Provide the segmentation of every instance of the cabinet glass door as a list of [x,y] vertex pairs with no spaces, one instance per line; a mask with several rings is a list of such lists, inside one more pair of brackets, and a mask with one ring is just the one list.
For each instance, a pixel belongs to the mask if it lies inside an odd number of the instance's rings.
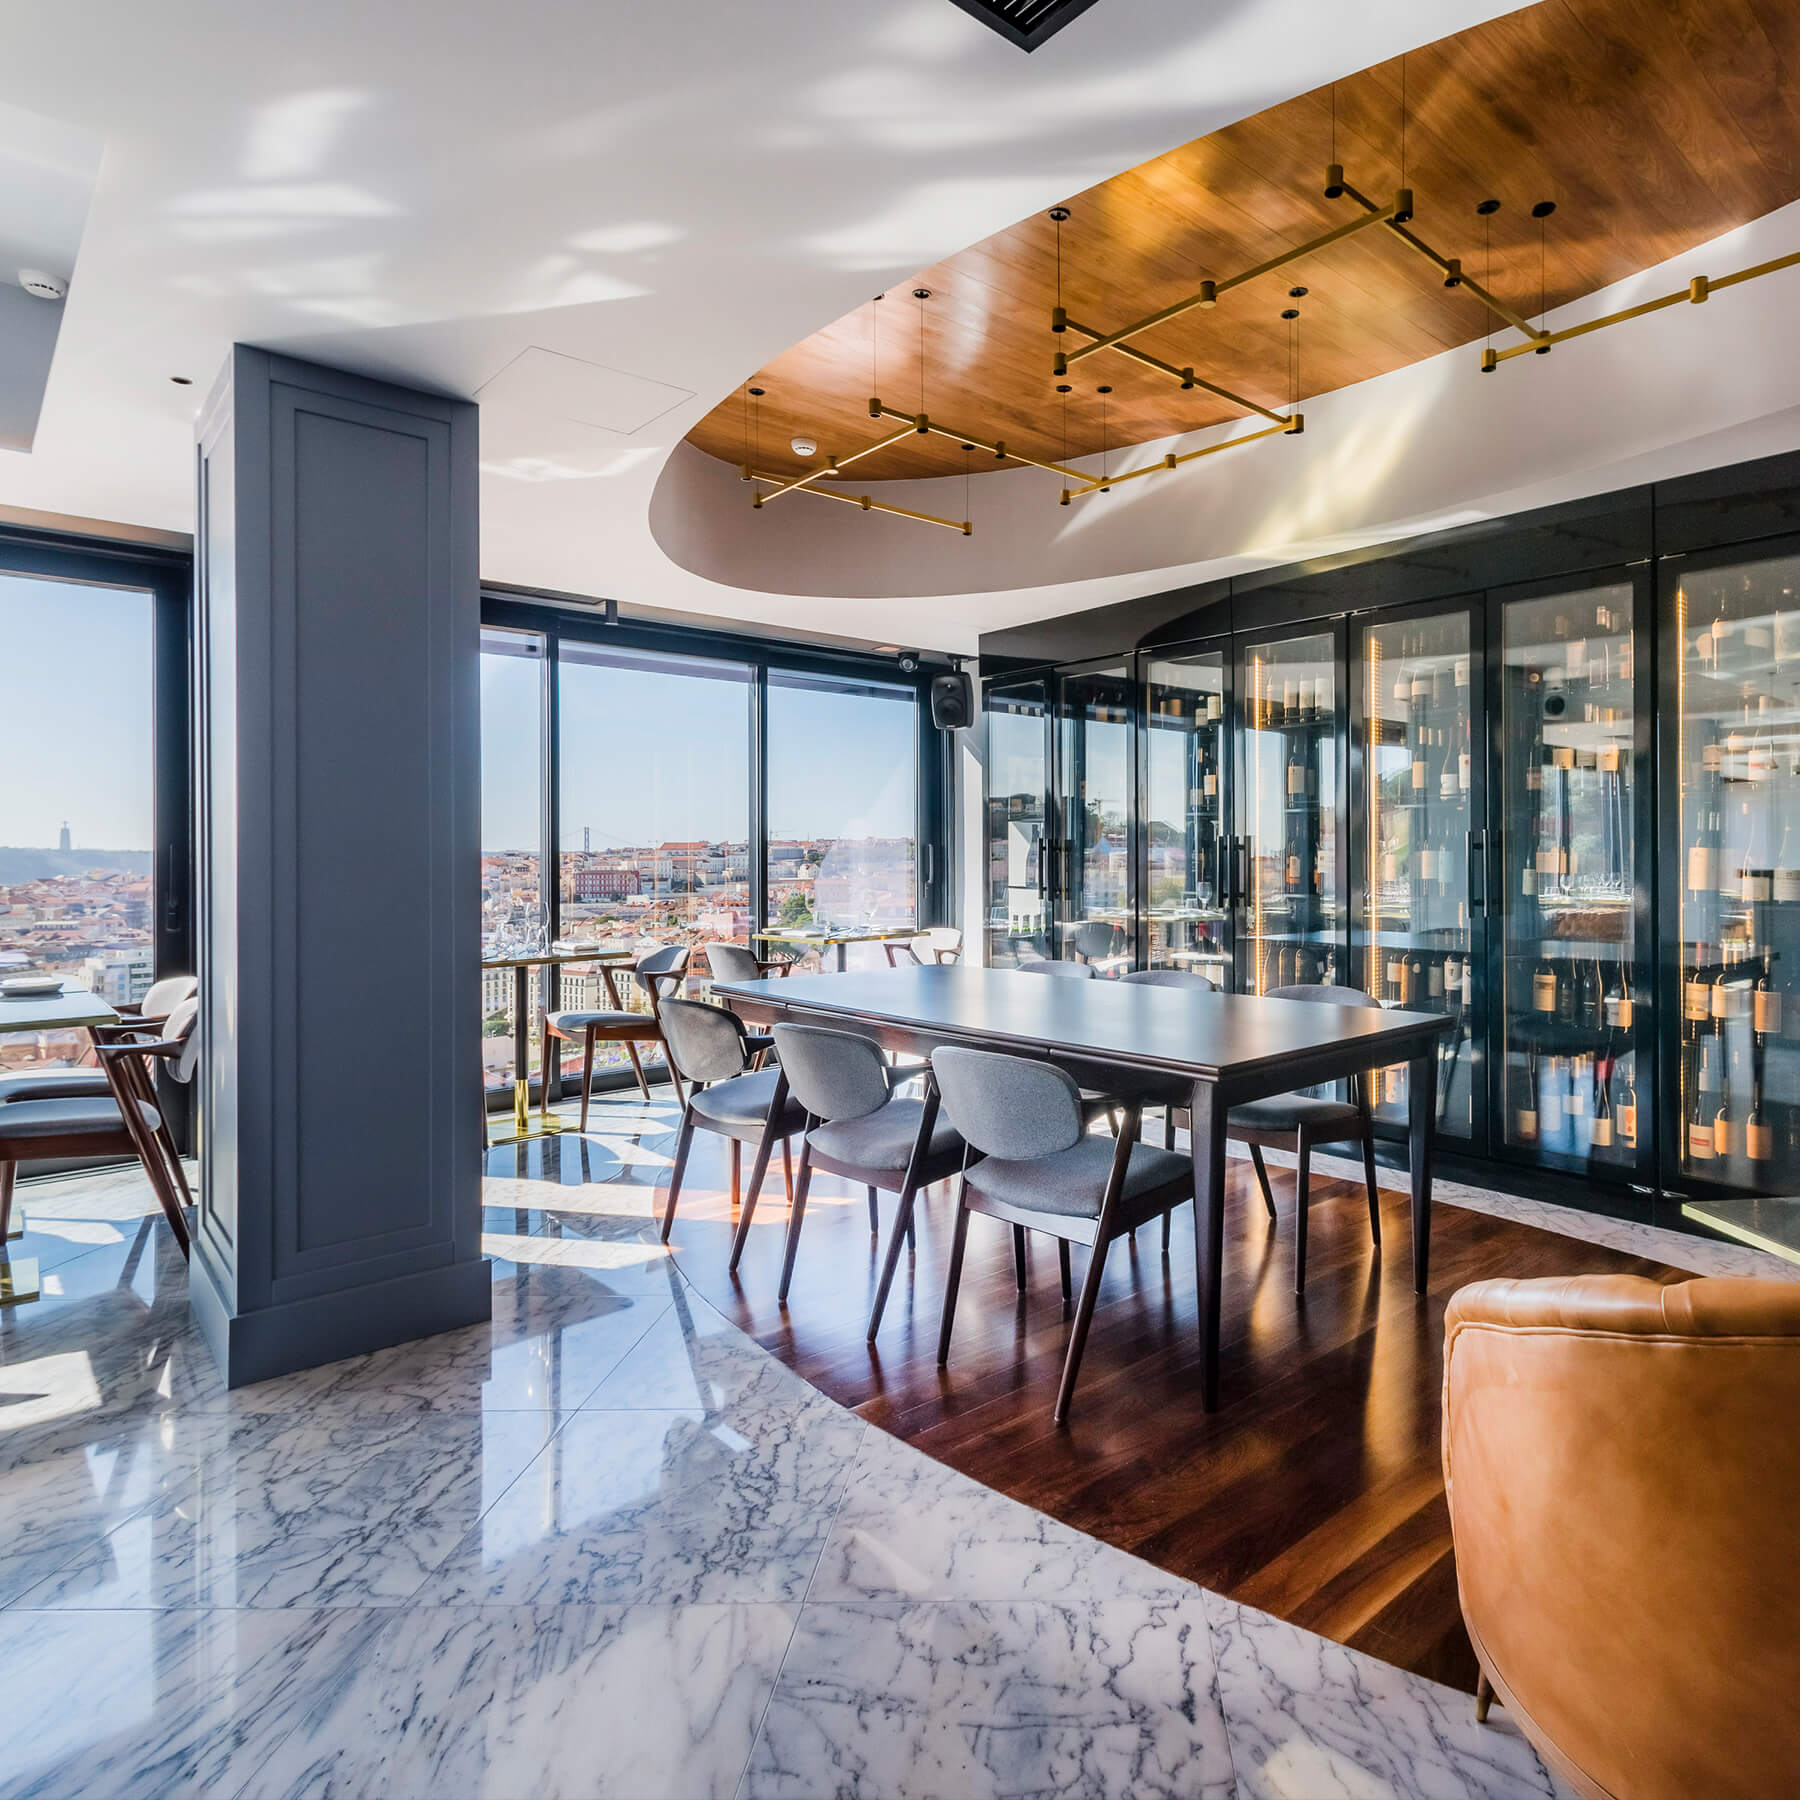
[[1241,722],[1235,871],[1237,991],[1259,993],[1294,983],[1334,982],[1343,979],[1343,912],[1340,885],[1338,825],[1342,810],[1336,632],[1323,632],[1246,645],[1239,675]]
[[1039,680],[988,688],[984,704],[987,738],[986,792],[987,874],[987,956],[990,966],[1012,967],[1020,961],[1052,956],[1047,825],[1050,776],[1048,683]]
[[1501,600],[1498,607],[1498,681],[1501,747],[1498,829],[1504,922],[1501,940],[1499,1078],[1495,1101],[1507,1151],[1555,1166],[1618,1175],[1633,1173],[1649,1146],[1653,1098],[1647,1054],[1650,1002],[1643,983],[1637,885],[1637,636],[1634,585],[1620,581]]
[[1149,663],[1145,680],[1145,742],[1144,903],[1147,967],[1196,971],[1226,990],[1233,986],[1227,907],[1228,733],[1227,656],[1221,648]]
[[[1385,1006],[1449,1015],[1456,1029],[1439,1043],[1438,1133],[1468,1146],[1485,1125],[1479,1000],[1482,987],[1478,914],[1482,897],[1471,893],[1472,836],[1484,814],[1476,700],[1481,690],[1479,658],[1473,654],[1471,613],[1462,608],[1364,625],[1358,635],[1353,666],[1353,717],[1361,746],[1359,840],[1353,854],[1351,887],[1356,897],[1361,985]],[[1406,1065],[1384,1069],[1377,1086],[1376,1119],[1403,1126],[1407,1120]]]
[[1123,662],[1067,673],[1058,678],[1057,790],[1061,824],[1055,908],[1055,954],[1090,962],[1106,975],[1132,966],[1134,936],[1131,821],[1134,762],[1133,694],[1129,671]]
[[1800,1176],[1800,551],[1680,569],[1676,593],[1679,820],[1678,1036],[1673,1074],[1672,1163],[1684,1185],[1705,1182],[1746,1190],[1791,1192]]

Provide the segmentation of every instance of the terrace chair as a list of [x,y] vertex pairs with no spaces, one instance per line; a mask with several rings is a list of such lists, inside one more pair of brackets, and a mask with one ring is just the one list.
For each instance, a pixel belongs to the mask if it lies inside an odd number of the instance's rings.
[[[582,1094],[578,1132],[586,1133],[596,1043],[623,1043],[644,1099],[652,1098],[638,1050],[639,1043],[664,1043],[659,1014],[664,1000],[659,983],[669,980],[677,993],[685,974],[689,951],[682,945],[662,947],[641,957],[631,971],[646,993],[649,1014],[624,1009],[620,1001],[612,967],[601,964],[602,981],[614,1007],[606,1009],[558,1011],[546,1014],[543,1023],[540,1077],[546,1084],[552,1067],[551,1038],[583,1043]],[[670,1073],[678,1100],[685,1102],[679,1075],[671,1062]]]
[[954,928],[938,927],[928,929],[915,938],[888,942],[883,946],[890,967],[901,966],[897,958],[905,956],[913,965],[936,964],[953,964],[961,960],[963,937],[961,931]]
[[970,1214],[977,1211],[1013,1224],[1016,1233],[1037,1229],[1057,1238],[1067,1294],[1069,1243],[1088,1244],[1091,1252],[1074,1318],[1054,1415],[1056,1424],[1066,1423],[1110,1243],[1173,1205],[1194,1197],[1191,1160],[1135,1142],[1138,1107],[1128,1107],[1126,1127],[1112,1140],[1087,1135],[1079,1088],[1065,1070],[1035,1059],[947,1046],[934,1050],[930,1061],[950,1120],[971,1149],[985,1160],[966,1165],[957,1198],[957,1214],[938,1345],[939,1367],[947,1363]]
[[[788,1140],[806,1127],[806,1114],[791,1098],[781,1069],[752,1069],[753,1062],[772,1045],[769,1037],[750,1034],[736,1015],[717,1005],[671,998],[661,1003],[663,1042],[672,1073],[678,1071],[688,1082],[661,1231],[662,1242],[668,1241],[695,1130],[704,1128],[730,1141],[730,1201],[735,1209],[740,1201],[741,1148],[746,1141],[757,1144],[749,1202],[742,1216],[746,1227],[773,1143],[780,1140],[789,1194],[794,1190]],[[736,1268],[738,1248],[734,1247],[731,1267]]]
[[786,977],[798,959],[792,956],[759,957],[745,946],[724,942],[713,942],[704,946],[712,981],[743,982],[759,980],[771,975]]
[[116,1085],[105,1095],[0,1099],[0,1242],[9,1233],[17,1163],[58,1158],[138,1157],[184,1257],[189,1255],[190,1239],[183,1207],[194,1201],[155,1102],[150,1069],[153,1060],[165,1060],[174,1079],[190,1082],[197,1060],[197,999],[188,999],[170,1013],[160,1038],[142,1032],[96,1047]]
[[818,1027],[781,1023],[774,1026],[775,1049],[791,1089],[808,1116],[789,1220],[779,1300],[787,1298],[813,1171],[818,1168],[866,1186],[871,1236],[879,1236],[878,1191],[894,1191],[900,1196],[866,1336],[872,1341],[879,1326],[904,1238],[909,1248],[916,1246],[914,1210],[919,1190],[960,1170],[967,1147],[947,1120],[940,1117],[937,1096],[929,1087],[923,1098],[897,1097],[894,1087],[912,1072],[891,1068],[877,1044],[859,1035]]
[[1062,978],[1091,979],[1097,974],[1093,964],[1081,961],[1044,958],[1037,960],[1023,962],[1018,965],[1018,972]]
[[1077,927],[1072,949],[1075,956],[1094,969],[1097,974],[1112,974],[1129,966],[1131,957],[1116,952],[1117,932],[1112,924],[1102,920],[1085,920]]

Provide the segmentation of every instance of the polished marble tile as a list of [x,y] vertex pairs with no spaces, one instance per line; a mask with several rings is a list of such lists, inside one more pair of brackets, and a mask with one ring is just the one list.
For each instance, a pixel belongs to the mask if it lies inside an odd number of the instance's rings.
[[1473,1695],[1460,1694],[1215,1594],[1206,1594],[1240,1794],[1251,1800],[1517,1800],[1521,1796],[1559,1796],[1565,1792],[1544,1769],[1527,1741],[1498,1708],[1485,1726],[1476,1722]]
[[0,1614],[0,1662],[10,1726],[6,1754],[0,1761],[0,1800],[73,1800],[90,1795],[112,1800],[177,1800],[181,1796],[232,1796],[258,1770],[321,1692],[346,1684],[387,1615],[352,1612],[151,1611],[47,1613],[16,1610]]
[[396,1615],[360,1656],[353,1678],[314,1696],[301,1722],[243,1790],[241,1800],[380,1795],[383,1800],[513,1800],[577,1795],[597,1800],[726,1800],[735,1793],[794,1624],[793,1606],[701,1606],[671,1607],[410,1608]]
[[794,1601],[804,1596],[865,1425],[820,1395],[798,1406],[709,1414],[699,1411],[582,1411],[571,1416],[552,1442],[449,1556],[417,1596],[419,1603],[499,1605]]
[[1188,1583],[1009,1498],[921,1454],[879,1429],[871,1428],[858,1455],[808,1596],[809,1601],[954,1599],[972,1601],[1047,1600],[1069,1605],[1114,1599],[1123,1595],[1193,1591]]
[[213,1424],[217,1434],[184,1483],[176,1480],[156,1503],[124,1520],[25,1596],[22,1604],[38,1608],[301,1607],[394,1607],[409,1599],[491,1506],[498,1502],[549,1441],[554,1421],[522,1411],[479,1415],[451,1414],[307,1417],[253,1416],[218,1424],[199,1416],[183,1421],[189,1428]]
[[746,1800],[800,1800],[814,1796],[909,1800],[914,1797],[1071,1796],[1125,1800],[1222,1800],[1234,1791],[1225,1724],[1216,1695],[1211,1642],[1199,1589],[1064,1608],[1045,1602],[805,1604],[742,1789]]

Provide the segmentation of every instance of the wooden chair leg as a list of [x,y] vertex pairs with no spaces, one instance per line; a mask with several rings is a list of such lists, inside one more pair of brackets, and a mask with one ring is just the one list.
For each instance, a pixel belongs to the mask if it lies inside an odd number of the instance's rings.
[[905,1222],[905,1236],[908,1249],[910,1253],[916,1253],[917,1244],[916,1239],[916,1211],[909,1208]]
[[1016,1284],[1018,1291],[1025,1292],[1027,1284],[1026,1233],[1022,1226],[1015,1224],[1012,1229]]
[[1058,1245],[1060,1274],[1062,1294],[1065,1304],[1072,1299],[1072,1276],[1069,1240],[1058,1238]]
[[1096,1303],[1106,1256],[1107,1242],[1095,1243],[1092,1249],[1073,1323],[1054,1414],[1054,1421],[1058,1426],[1067,1423],[1071,1401]]
[[695,1123],[691,1108],[685,1108],[679,1129],[669,1191],[661,1228],[661,1241],[667,1244],[669,1237],[694,1133]]
[[879,1237],[879,1215],[877,1189],[872,1185],[867,1185],[867,1201],[871,1236]]
[[741,1142],[734,1136],[730,1141],[729,1170],[729,1195],[731,1208],[736,1212],[741,1202]]
[[1297,1134],[1296,1233],[1295,1292],[1299,1296],[1304,1290],[1309,1205],[1310,1141],[1303,1127]]
[[595,1053],[595,1031],[590,1027],[584,1033],[582,1075],[582,1092],[579,1125],[579,1134],[585,1134],[587,1130],[591,1095],[591,1087]]
[[1175,1145],[1175,1109],[1172,1105],[1164,1109],[1164,1133],[1163,1146],[1165,1150],[1173,1152]]
[[0,1244],[4,1244],[10,1236],[10,1231],[16,1170],[16,1162],[0,1162]]
[[962,1272],[970,1214],[966,1206],[966,1176],[959,1185],[957,1200],[957,1212],[942,1312],[937,1360],[940,1369],[947,1365],[954,1315]]
[[1168,1256],[1170,1251],[1172,1230],[1172,1209],[1165,1209],[1162,1218],[1161,1241],[1161,1250],[1164,1257]]
[[[775,1099],[770,1108],[751,1168],[749,1184],[741,1205],[728,1266],[730,1272],[736,1271],[745,1247],[772,1149],[772,1132],[785,1110],[786,1090],[785,1077],[778,1076]],[[791,1170],[789,1166],[789,1140],[784,1136],[781,1144],[789,1200],[792,1194]]]
[[539,1075],[540,1089],[539,1112],[540,1121],[548,1117],[550,1077],[553,1037],[547,1016],[540,1033],[540,1071]]
[[793,1169],[791,1151],[791,1140],[784,1137],[781,1145],[783,1165],[785,1197],[790,1205],[793,1197]]
[[811,1172],[809,1143],[803,1139],[788,1225],[782,1271],[778,1292],[778,1301],[785,1303],[791,1282],[810,1181]]
[[1380,1215],[1373,1132],[1369,1121],[1365,1118],[1362,1134],[1362,1148],[1367,1196],[1373,1244],[1378,1248],[1381,1243]]
[[1277,1211],[1260,1146],[1252,1143],[1249,1147],[1251,1157],[1269,1219],[1274,1222],[1277,1218]]
[[1486,1723],[1494,1696],[1493,1689],[1485,1670],[1479,1670],[1476,1694],[1476,1716],[1478,1723]]
[[642,1095],[646,1102],[650,1101],[651,1094],[639,1052],[635,1043],[627,1038],[624,1045]]

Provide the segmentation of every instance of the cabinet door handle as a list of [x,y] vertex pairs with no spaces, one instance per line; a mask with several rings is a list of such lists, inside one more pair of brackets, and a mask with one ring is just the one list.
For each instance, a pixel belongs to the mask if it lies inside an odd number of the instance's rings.
[[1467,875],[1469,895],[1469,908],[1471,916],[1479,914],[1485,917],[1487,884],[1486,831],[1471,831],[1467,836]]

